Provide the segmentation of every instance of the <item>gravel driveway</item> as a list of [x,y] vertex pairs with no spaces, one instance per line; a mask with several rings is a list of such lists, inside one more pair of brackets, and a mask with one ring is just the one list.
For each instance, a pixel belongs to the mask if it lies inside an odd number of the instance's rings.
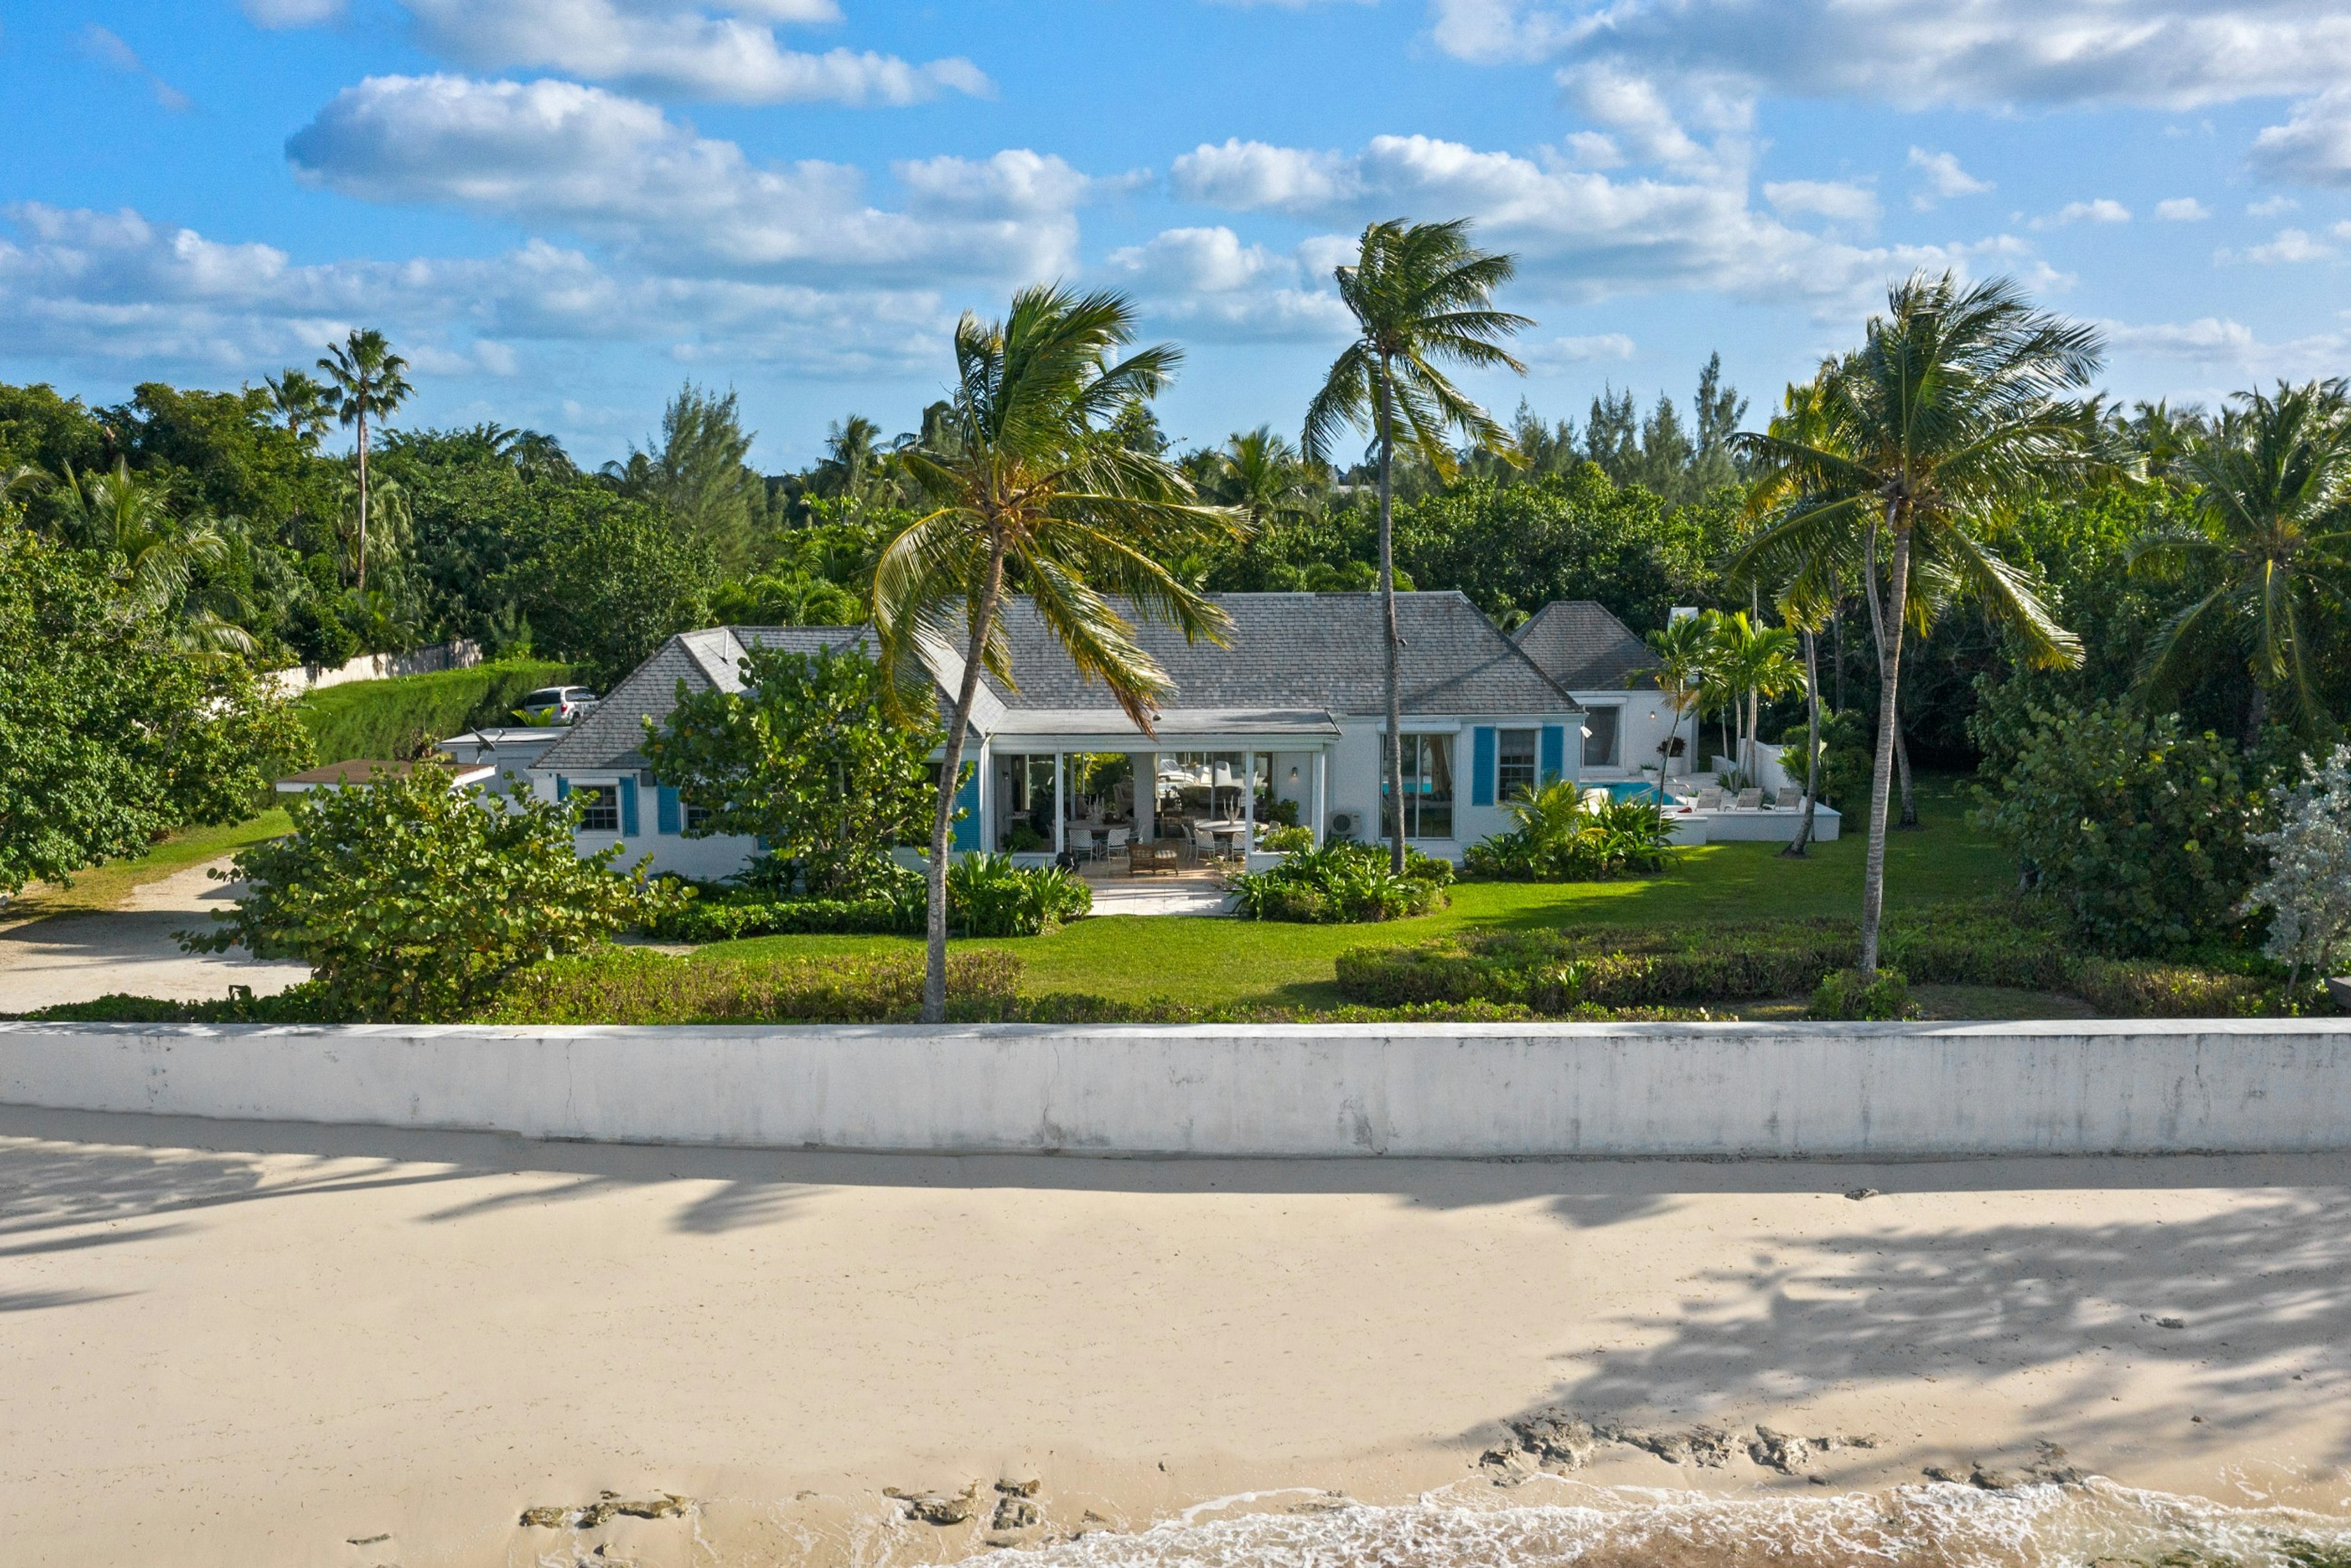
[[122,908],[110,912],[57,915],[0,928],[0,1013],[11,1013],[120,993],[179,1000],[224,998],[233,985],[249,986],[256,994],[273,994],[308,977],[308,967],[299,963],[255,960],[241,950],[222,956],[182,952],[172,933],[206,926],[205,912],[226,907],[237,894],[235,885],[209,880],[206,872],[229,864],[225,857],[208,865],[194,866],[134,890]]

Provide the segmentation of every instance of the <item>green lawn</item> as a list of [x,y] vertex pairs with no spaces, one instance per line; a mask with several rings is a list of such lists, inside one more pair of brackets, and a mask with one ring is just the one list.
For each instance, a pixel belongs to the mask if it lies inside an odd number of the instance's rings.
[[36,883],[18,897],[0,906],[0,918],[11,922],[62,915],[111,910],[122,903],[134,888],[290,831],[290,822],[284,810],[274,809],[244,821],[221,827],[182,830],[159,841],[146,855],[78,873],[69,886]]
[[[987,943],[1020,954],[1032,992],[1077,991],[1125,1001],[1164,997],[1198,1005],[1333,1006],[1340,1004],[1333,981],[1333,957],[1353,946],[1412,941],[1467,928],[1677,923],[1857,914],[1865,842],[1855,822],[1847,836],[1799,860],[1782,859],[1778,844],[1724,844],[1689,851],[1670,873],[1651,879],[1588,884],[1465,883],[1454,887],[1452,907],[1429,916],[1377,925],[1322,926],[1162,916],[1091,918],[1043,937]],[[1921,829],[1890,836],[1886,893],[1890,908],[1980,897],[2013,885],[2014,862],[1967,823],[1958,778],[1930,777],[1920,779]],[[710,946],[708,953],[778,956],[878,951],[920,945],[906,938],[776,936]]]

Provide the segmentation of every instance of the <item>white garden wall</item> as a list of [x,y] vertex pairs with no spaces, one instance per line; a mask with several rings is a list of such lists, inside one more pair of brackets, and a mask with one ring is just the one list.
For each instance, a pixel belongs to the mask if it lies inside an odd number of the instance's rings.
[[1912,1156],[2351,1149],[2351,1032],[2338,1021],[2210,1020],[1954,1025],[1615,1025],[567,1029],[186,1027],[0,1024],[0,1103],[68,1109],[416,1127],[498,1129],[537,1137],[892,1150],[1295,1156]]

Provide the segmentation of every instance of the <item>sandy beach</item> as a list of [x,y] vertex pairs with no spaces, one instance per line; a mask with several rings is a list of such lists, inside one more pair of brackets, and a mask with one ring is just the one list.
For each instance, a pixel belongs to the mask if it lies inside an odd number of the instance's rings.
[[[2062,1160],[1914,1165],[1276,1163],[887,1157],[530,1144],[509,1138],[0,1111],[0,1532],[16,1562],[86,1564],[872,1563],[954,1560],[998,1545],[1114,1541],[1204,1503],[1292,1519],[1426,1495],[1528,1501],[1618,1487],[1813,1500],[1920,1482],[1928,1470],[1996,1484],[2071,1470],[2231,1505],[2351,1510],[2351,1157]],[[1511,1431],[1567,1432],[1572,1416],[1594,1428],[1566,1461]]]

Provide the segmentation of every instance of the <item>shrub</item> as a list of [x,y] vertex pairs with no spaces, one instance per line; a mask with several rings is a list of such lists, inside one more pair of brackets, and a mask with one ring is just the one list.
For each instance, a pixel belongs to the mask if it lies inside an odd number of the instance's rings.
[[1296,825],[1280,825],[1266,829],[1259,834],[1259,847],[1267,852],[1292,853],[1314,849],[1312,829]]
[[1881,967],[1874,978],[1865,980],[1857,968],[1838,969],[1825,976],[1813,995],[1805,1014],[1810,1019],[1826,1020],[1899,1020],[1915,1016],[1919,1010],[1910,998],[1907,978],[1899,970]]
[[2153,718],[2101,702],[2084,711],[2037,710],[2011,766],[1988,794],[1978,821],[2017,852],[2038,895],[2063,915],[2077,936],[2106,952],[2126,955],[2174,953],[2228,926],[2253,880],[2254,856],[2247,839],[2256,798],[2245,788],[2233,747],[2212,735],[2182,736],[2174,716]]
[[1055,866],[1019,868],[1007,856],[982,852],[967,855],[950,863],[946,877],[950,925],[965,937],[1036,936],[1092,912],[1092,893],[1082,880]]
[[320,763],[357,758],[403,760],[428,753],[436,741],[479,726],[513,724],[512,710],[522,696],[539,687],[569,683],[575,674],[569,665],[525,660],[490,663],[465,669],[342,685],[310,693],[295,705],[295,713],[308,733]]
[[[924,956],[920,952],[814,958],[683,957],[606,945],[578,955],[548,960],[512,974],[474,1013],[478,1022],[520,1024],[872,1023],[913,1020],[919,1014],[924,985]],[[949,1019],[962,1022],[1016,1018],[1021,960],[1002,951],[963,949],[948,954]]]
[[2109,1016],[2177,1018],[2270,1016],[2289,1010],[2285,988],[2274,978],[2150,961],[2119,961],[2092,958],[2078,963],[2067,988],[2102,1013]]
[[1405,875],[1399,877],[1391,871],[1389,852],[1384,847],[1334,842],[1321,849],[1293,852],[1280,864],[1259,873],[1240,874],[1231,880],[1242,918],[1319,924],[1358,923],[1391,920],[1426,914],[1449,902],[1445,888],[1453,877],[1450,864],[1408,849]]
[[2252,841],[2270,852],[2271,872],[2247,896],[2246,909],[2268,909],[2273,918],[2263,951],[2274,961],[2290,966],[2296,979],[2306,967],[2320,975],[2334,974],[2337,955],[2351,947],[2351,746],[2337,746],[2324,767],[2305,759],[2304,779],[2290,789],[2283,786],[2272,792],[2280,824],[2274,831],[2252,835]]
[[290,800],[291,834],[246,850],[218,879],[248,881],[250,888],[233,913],[215,914],[213,932],[180,936],[191,951],[224,951],[240,944],[260,957],[292,957],[310,964],[324,1003],[343,1017],[407,1021],[461,1017],[486,998],[510,973],[536,960],[572,951],[675,908],[688,894],[674,883],[645,882],[646,858],[627,876],[610,870],[620,845],[583,860],[573,848],[578,802],[560,804],[521,794],[504,803],[423,775],[307,793]]
[[1465,856],[1465,871],[1477,877],[1518,881],[1589,881],[1662,871],[1672,858],[1672,835],[1660,803],[1647,795],[1587,807],[1579,784],[1561,780],[1518,795],[1504,807],[1513,820],[1513,827],[1469,847]]
[[701,944],[776,935],[915,935],[922,927],[922,905],[893,899],[759,899],[733,902],[693,901],[664,915],[650,926],[651,934],[663,940]]
[[[1821,717],[1821,762],[1819,771],[1819,798],[1822,803],[1847,815],[1865,810],[1874,764],[1870,726],[1864,715],[1852,709],[1840,712],[1823,707]],[[1804,751],[1809,738],[1809,723],[1801,719],[1786,727],[1780,743],[1785,747],[1781,761],[1789,777],[1801,787],[1806,776]]]

